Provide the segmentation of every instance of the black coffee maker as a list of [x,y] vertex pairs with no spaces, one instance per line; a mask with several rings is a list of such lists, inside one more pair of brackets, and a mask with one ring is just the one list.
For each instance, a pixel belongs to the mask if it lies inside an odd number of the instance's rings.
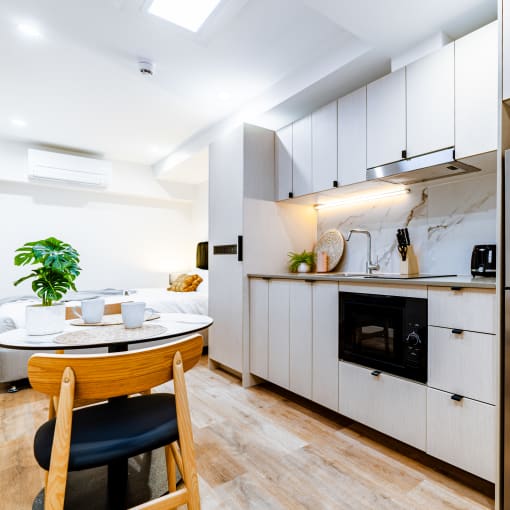
[[471,272],[472,276],[476,276],[495,277],[496,273],[496,244],[487,244],[485,245],[475,245],[473,248],[471,260]]

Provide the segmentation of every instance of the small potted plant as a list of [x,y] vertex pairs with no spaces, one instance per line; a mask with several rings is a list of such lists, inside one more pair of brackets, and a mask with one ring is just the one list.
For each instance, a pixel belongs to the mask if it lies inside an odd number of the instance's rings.
[[289,260],[289,271],[294,272],[305,273],[311,271],[312,268],[315,262],[315,256],[314,252],[307,252],[305,249],[302,253],[288,252]]
[[15,266],[38,265],[29,274],[17,280],[14,284],[16,286],[28,279],[32,279],[32,289],[43,302],[37,305],[30,305],[26,307],[26,327],[28,335],[43,335],[57,333],[63,330],[65,325],[65,303],[54,303],[60,300],[69,289],[76,290],[74,281],[80,273],[79,260],[79,254],[72,246],[53,237],[42,240],[28,243],[17,249],[14,260]]

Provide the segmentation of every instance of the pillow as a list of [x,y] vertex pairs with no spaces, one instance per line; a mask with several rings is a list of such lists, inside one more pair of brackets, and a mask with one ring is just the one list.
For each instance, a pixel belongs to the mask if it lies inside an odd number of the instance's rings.
[[177,278],[171,285],[167,290],[178,292],[189,292],[196,291],[197,288],[203,280],[199,275],[195,274],[193,275],[182,275]]
[[6,316],[0,316],[0,333],[3,333],[17,328],[14,322],[10,317]]
[[195,272],[201,277],[203,281],[202,282],[199,286],[197,290],[197,292],[202,293],[207,293],[208,291],[208,270],[204,270],[200,269],[197,268]]

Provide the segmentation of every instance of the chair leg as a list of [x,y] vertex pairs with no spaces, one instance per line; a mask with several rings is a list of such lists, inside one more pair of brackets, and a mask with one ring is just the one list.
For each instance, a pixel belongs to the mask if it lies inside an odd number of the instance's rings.
[[171,450],[170,445],[165,446],[165,452],[167,472],[168,484],[168,489],[170,493],[176,491],[176,463]]
[[179,439],[183,468],[181,474],[188,492],[188,510],[200,510],[200,505],[199,484],[194,453],[193,438],[191,420],[184,376],[184,371],[181,354],[177,351],[173,361],[174,383]]

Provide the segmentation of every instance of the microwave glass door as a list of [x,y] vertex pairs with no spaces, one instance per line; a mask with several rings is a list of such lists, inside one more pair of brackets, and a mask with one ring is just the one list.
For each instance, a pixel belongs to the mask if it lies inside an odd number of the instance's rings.
[[402,329],[402,309],[389,306],[385,306],[366,303],[362,305],[355,303],[346,303],[344,313],[349,316],[349,323],[344,332],[344,354],[349,353],[358,358],[376,359],[380,361],[392,364],[400,364],[403,358]]

